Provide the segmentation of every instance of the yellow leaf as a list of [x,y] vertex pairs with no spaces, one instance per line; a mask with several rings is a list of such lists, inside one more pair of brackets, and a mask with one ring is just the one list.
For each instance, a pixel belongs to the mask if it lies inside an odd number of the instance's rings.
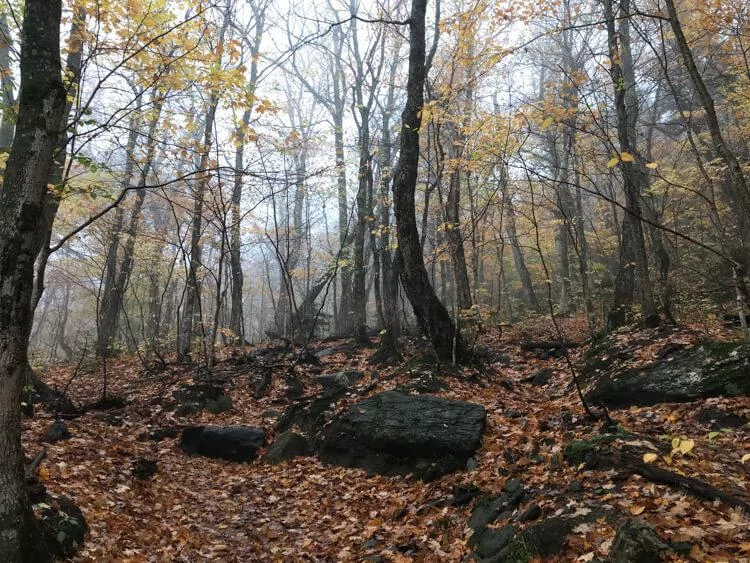
[[554,118],[552,116],[549,116],[542,122],[541,127],[541,131],[544,131],[550,127],[554,122]]
[[645,508],[645,506],[637,505],[629,507],[629,511],[630,513],[635,516],[639,515],[644,512]]
[[741,457],[741,462],[743,463],[747,461],[750,461],[750,453],[743,455],[742,459]]
[[643,461],[646,463],[650,463],[654,461],[658,458],[658,455],[654,453],[647,453],[643,455]]
[[657,169],[658,165],[658,163],[656,162],[650,162],[645,165],[645,166],[650,169]]
[[673,460],[671,456],[664,456],[664,461],[669,465],[671,465]]
[[679,449],[683,454],[687,454],[688,453],[694,448],[695,444],[696,443],[692,440],[684,440],[680,442]]
[[681,439],[676,437],[672,439],[672,448],[673,450],[677,450],[679,448],[681,440],[679,440]]
[[619,157],[617,156],[613,157],[607,162],[607,167],[610,168],[611,168],[617,165],[620,161]]
[[634,156],[631,154],[627,152],[622,152],[620,156],[620,159],[624,162],[634,162],[635,160]]

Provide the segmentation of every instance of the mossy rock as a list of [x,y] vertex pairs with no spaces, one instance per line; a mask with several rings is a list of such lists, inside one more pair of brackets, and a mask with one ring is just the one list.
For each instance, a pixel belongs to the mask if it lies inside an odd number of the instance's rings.
[[610,563],[657,563],[663,560],[662,554],[668,547],[658,536],[654,527],[644,520],[629,518],[622,523],[618,529],[610,551]]
[[[560,554],[565,546],[567,537],[578,526],[582,524],[591,524],[602,518],[613,522],[617,517],[617,513],[601,509],[595,509],[583,514],[574,513],[550,517],[536,522],[507,540],[501,549],[493,553],[488,553],[490,546],[499,543],[507,538],[492,535],[488,537],[488,542],[484,544],[485,549],[480,553],[478,549],[475,553],[479,556],[482,563],[526,563],[535,557],[541,557],[546,560]],[[481,545],[481,535],[475,545]],[[513,526],[509,526],[501,530],[509,530]],[[489,529],[483,531],[486,534]]]
[[39,524],[46,543],[51,553],[55,556],[61,558],[68,558],[74,556],[81,544],[88,530],[88,525],[82,512],[73,501],[63,496],[56,497],[48,496],[43,500]]
[[312,449],[308,440],[304,437],[290,430],[288,430],[280,435],[270,447],[264,458],[265,463],[278,464],[295,457],[309,455]]
[[571,465],[578,465],[586,462],[589,455],[593,453],[599,446],[611,443],[620,438],[627,438],[631,435],[619,426],[618,426],[616,433],[599,434],[592,437],[587,440],[574,440],[567,444],[564,449],[563,454],[564,459]]
[[[665,402],[687,402],[717,396],[746,396],[750,395],[750,344],[731,342],[710,342],[679,350],[669,357],[638,368],[605,371],[590,377],[593,382],[585,395],[588,401],[615,407],[648,406]],[[589,374],[598,360],[599,356],[589,359]]]

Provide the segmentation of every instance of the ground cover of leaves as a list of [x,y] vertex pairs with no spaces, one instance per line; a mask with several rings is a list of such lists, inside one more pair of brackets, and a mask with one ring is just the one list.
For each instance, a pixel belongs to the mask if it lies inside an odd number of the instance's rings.
[[[587,421],[574,390],[571,373],[564,358],[543,360],[519,350],[520,340],[558,338],[549,323],[534,322],[521,326],[490,330],[481,343],[490,351],[488,364],[480,368],[440,369],[439,378],[450,386],[440,396],[482,403],[489,416],[475,471],[458,472],[431,483],[366,475],[362,471],[326,466],[312,457],[298,458],[273,467],[260,461],[244,464],[187,456],[178,448],[178,438],[144,442],[137,437],[150,429],[193,424],[239,424],[265,427],[271,443],[274,435],[268,411],[283,411],[287,404],[280,364],[268,397],[254,400],[249,383],[258,367],[225,361],[217,366],[215,376],[227,381],[234,408],[229,412],[177,418],[157,403],[179,384],[195,380],[196,371],[174,366],[161,371],[145,370],[136,359],[122,359],[108,366],[110,393],[128,398],[126,406],[102,413],[93,410],[69,423],[72,439],[49,445],[39,473],[48,491],[75,499],[85,514],[91,529],[76,561],[360,561],[379,556],[384,561],[462,561],[469,555],[467,522],[472,504],[456,508],[445,502],[456,484],[472,484],[487,492],[499,492],[507,480],[518,476],[532,493],[519,511],[536,502],[547,517],[565,508],[585,511],[604,506],[643,518],[655,526],[663,540],[692,543],[689,561],[750,561],[750,517],[742,512],[631,476],[624,482],[616,473],[569,466],[562,458],[563,447],[572,439],[590,436],[600,424]],[[740,461],[750,450],[750,427],[712,433],[694,417],[706,405],[720,406],[750,418],[750,401],[745,397],[614,411],[610,414],[628,430],[654,444],[693,440],[690,451],[652,462],[739,494],[750,490],[750,461]],[[321,344],[316,347],[343,346],[340,352],[321,358],[323,365],[311,370],[324,374],[345,369],[377,370],[378,382],[371,394],[405,383],[427,369],[414,362],[393,376],[393,368],[374,367],[367,362],[374,349],[347,347],[344,341]],[[559,560],[584,561],[606,557],[616,530],[603,521],[577,527]],[[101,392],[101,369],[93,367],[75,375],[68,391],[78,404],[96,400]],[[23,439],[29,457],[36,454],[51,419],[43,413],[24,422]],[[694,328],[673,332],[667,339],[684,344],[706,337],[730,337],[725,332]],[[133,462],[144,458],[158,461],[158,473],[149,480],[139,480],[132,474]],[[59,366],[46,371],[44,379],[61,387],[67,384],[76,366]],[[553,382],[543,388],[520,382],[540,367],[554,370]],[[583,340],[587,335],[583,322],[571,319],[562,326],[570,340]],[[666,343],[640,346],[632,362],[649,362]],[[296,366],[296,372],[306,385],[305,393],[314,393],[310,367]],[[356,401],[349,397],[339,408]],[[634,338],[625,332],[616,338]],[[407,350],[417,354],[421,345]]]

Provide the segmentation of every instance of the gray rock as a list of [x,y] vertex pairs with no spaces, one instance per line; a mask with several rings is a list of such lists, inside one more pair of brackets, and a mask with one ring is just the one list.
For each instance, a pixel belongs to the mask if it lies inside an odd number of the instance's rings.
[[518,478],[511,478],[504,483],[503,487],[503,491],[510,493],[515,493],[521,490],[523,486],[522,481]]
[[325,391],[318,395],[293,403],[274,425],[277,432],[283,432],[297,426],[307,435],[316,437],[329,419],[330,411],[337,401],[344,397],[347,393],[347,388],[335,387]]
[[619,526],[610,551],[609,560],[613,563],[657,563],[663,560],[662,552],[669,547],[661,541],[653,527],[649,523],[639,519],[628,518]]
[[60,558],[69,558],[73,556],[83,542],[84,537],[89,528],[82,512],[74,502],[65,496],[54,497],[49,494],[42,502],[47,506],[42,508],[38,522],[46,544],[52,554]]
[[197,403],[185,403],[180,405],[179,405],[175,411],[175,416],[180,417],[190,416],[199,413],[201,409]]
[[305,437],[290,430],[281,434],[270,447],[264,458],[265,461],[272,464],[277,464],[292,458],[309,454],[311,449],[309,442]]
[[517,530],[515,526],[510,525],[499,529],[493,529],[487,528],[480,532],[474,543],[475,545],[475,553],[483,558],[489,557],[496,554],[506,547],[511,540],[516,534]]
[[583,367],[582,374],[589,386],[585,396],[591,404],[602,403],[612,407],[647,406],[665,402],[688,402],[700,399],[719,396],[750,396],[750,378],[746,376],[750,371],[750,344],[726,342],[711,342],[677,351],[669,361],[661,360],[636,369],[615,369],[610,356],[622,356],[625,352],[619,354],[600,343],[601,353],[589,355]]
[[716,430],[724,428],[738,428],[746,424],[748,421],[746,417],[732,413],[717,407],[706,407],[697,414],[696,419],[701,423],[706,425],[710,428]]
[[173,392],[173,397],[178,403],[175,412],[175,416],[188,416],[196,414],[205,409],[214,414],[224,412],[232,408],[232,403],[231,398],[226,395],[222,387],[216,385],[204,383],[197,383],[195,384],[185,384]]
[[468,526],[478,533],[488,525],[499,519],[502,514],[510,514],[520,503],[524,496],[524,490],[518,490],[512,493],[505,492],[495,496],[487,496],[480,499],[475,506],[468,522]]
[[537,386],[543,386],[550,382],[554,374],[551,369],[541,369],[533,373],[531,377],[531,381],[532,385]]
[[533,504],[530,506],[518,516],[517,520],[520,522],[527,522],[537,520],[542,514],[541,507],[537,504]]
[[205,407],[207,411],[213,414],[217,414],[225,412],[231,410],[232,406],[232,402],[231,398],[225,395],[221,395],[215,400],[211,399],[206,402]]
[[330,374],[325,374],[313,377],[313,381],[319,384],[326,390],[338,387],[348,388],[364,377],[364,372],[360,371],[343,371]]
[[323,461],[347,467],[359,467],[372,474],[400,475],[411,474],[417,479],[430,480],[452,471],[465,468],[467,461],[475,452],[479,445],[486,418],[486,411],[481,405],[429,396],[406,395],[396,391],[387,391],[354,405],[346,412],[333,421],[323,437],[318,454]]
[[567,536],[580,524],[596,522],[600,517],[605,516],[605,512],[600,510],[593,510],[586,514],[554,516],[534,523],[520,533],[515,543],[522,545],[529,552],[544,557],[549,557],[559,554],[565,545]]
[[265,431],[261,428],[242,426],[219,427],[215,426],[192,426],[184,429],[181,436],[180,443],[182,450],[189,454],[235,461],[249,461],[255,458],[258,450],[265,445]]
[[72,436],[64,421],[58,419],[53,422],[42,439],[43,442],[53,443],[68,439]]

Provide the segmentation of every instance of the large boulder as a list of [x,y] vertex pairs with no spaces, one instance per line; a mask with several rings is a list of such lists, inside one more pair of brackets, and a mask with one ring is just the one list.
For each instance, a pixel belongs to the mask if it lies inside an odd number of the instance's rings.
[[256,456],[259,449],[265,445],[265,433],[263,429],[249,426],[231,426],[227,427],[209,426],[194,426],[183,429],[179,446],[188,454],[243,462],[253,460]]
[[592,403],[600,403],[615,407],[646,406],[664,402],[687,402],[715,396],[750,396],[750,343],[710,342],[703,344],[684,348],[662,356],[658,361],[637,367],[632,367],[612,360],[618,356],[616,351],[603,348],[600,353],[588,355],[583,371],[584,377],[589,384],[585,398]]
[[464,467],[479,445],[486,418],[486,411],[481,405],[429,396],[413,396],[394,391],[387,391],[354,405],[331,423],[320,444],[319,455],[323,461],[347,467],[359,467],[372,474],[399,475],[411,474],[416,478],[429,480]]

